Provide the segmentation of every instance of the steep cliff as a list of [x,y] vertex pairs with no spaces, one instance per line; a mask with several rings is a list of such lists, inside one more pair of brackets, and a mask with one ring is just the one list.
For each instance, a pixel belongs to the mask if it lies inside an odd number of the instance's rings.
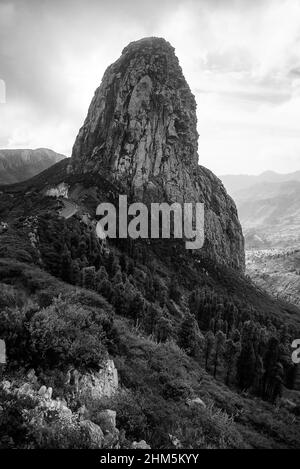
[[83,126],[80,130],[74,145],[70,168],[73,173],[87,173],[92,172],[104,174],[110,179],[119,181],[123,186],[125,191],[140,200],[151,201],[205,202],[205,250],[212,258],[238,268],[244,269],[244,241],[234,202],[227,194],[221,182],[208,170],[198,165],[198,141],[196,107],[196,101],[184,77],[173,47],[162,38],[146,38],[130,44],[124,49],[120,58],[106,70],[101,85],[96,91]]

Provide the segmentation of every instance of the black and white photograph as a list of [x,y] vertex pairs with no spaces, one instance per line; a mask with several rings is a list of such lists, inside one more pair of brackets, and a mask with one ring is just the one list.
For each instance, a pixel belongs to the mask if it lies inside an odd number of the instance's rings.
[[38,454],[66,454],[90,468],[106,464],[133,467],[139,464],[201,464],[203,454],[215,454],[214,450],[265,450],[300,449],[300,0],[0,0],[0,448],[3,454],[18,454],[29,462]]

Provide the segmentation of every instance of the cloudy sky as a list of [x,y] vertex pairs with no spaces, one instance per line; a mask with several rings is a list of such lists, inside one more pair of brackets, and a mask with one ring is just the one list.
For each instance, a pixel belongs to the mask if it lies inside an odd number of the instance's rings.
[[126,44],[145,36],[161,36],[170,41],[175,48],[185,75],[198,102],[199,163],[213,170],[216,174],[239,173],[257,174],[265,170],[288,172],[300,169],[300,0],[79,0],[0,0],[0,78],[6,83],[6,104],[1,103],[1,80],[0,85],[0,148],[26,148],[47,147],[70,156],[73,143],[79,128],[82,124],[95,89],[99,84],[106,67],[117,58]]

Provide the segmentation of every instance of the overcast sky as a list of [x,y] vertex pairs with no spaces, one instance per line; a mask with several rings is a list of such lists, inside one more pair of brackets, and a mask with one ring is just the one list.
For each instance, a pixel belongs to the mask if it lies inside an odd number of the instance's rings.
[[213,170],[216,174],[239,173],[257,174],[265,170],[288,172],[300,169],[300,0],[80,0],[0,0],[0,79],[5,80],[7,92],[6,104],[0,104],[0,148],[25,148],[48,147],[69,156],[77,133],[85,118],[89,104],[107,66],[118,58],[123,48],[131,41],[146,36],[160,36],[166,38],[175,48],[186,78],[197,100],[199,143],[199,163]]

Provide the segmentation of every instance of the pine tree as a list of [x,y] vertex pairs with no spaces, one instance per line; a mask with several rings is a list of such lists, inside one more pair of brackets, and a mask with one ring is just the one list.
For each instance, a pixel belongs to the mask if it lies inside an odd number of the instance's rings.
[[114,253],[111,251],[110,251],[106,259],[105,266],[107,271],[109,275],[109,277],[112,277],[115,273],[115,271],[114,271],[116,263]]
[[213,374],[216,378],[218,365],[220,364],[221,359],[224,352],[224,347],[226,339],[225,335],[220,329],[216,334],[215,338],[216,338],[215,354],[214,361],[214,372]]
[[156,330],[157,340],[160,342],[166,342],[171,336],[172,338],[173,330],[173,326],[171,321],[167,317],[161,316],[158,321],[157,323]]
[[209,329],[215,334],[216,330],[215,331],[216,327],[216,323],[214,318],[211,318],[209,325]]
[[199,328],[194,316],[189,313],[184,319],[181,326],[179,333],[179,346],[185,350],[188,354],[192,356],[196,356],[200,346],[200,333]]
[[226,385],[229,385],[232,374],[234,368],[235,362],[236,357],[240,349],[240,344],[235,342],[231,339],[228,339],[225,344],[225,352],[224,356],[227,368],[225,382]]
[[255,376],[255,366],[256,360],[253,345],[251,341],[247,340],[242,343],[241,351],[237,363],[237,376],[239,387],[242,389],[248,389],[252,384],[254,380]]
[[273,368],[271,372],[270,378],[268,384],[267,393],[266,391],[266,396],[270,402],[275,403],[277,398],[281,396],[282,392],[282,387],[284,379],[284,371],[282,363],[278,361]]
[[173,278],[173,279],[171,282],[169,289],[169,295],[170,299],[171,299],[177,303],[179,303],[181,299],[181,293],[179,287],[179,285],[177,279]]
[[123,279],[122,274],[119,266],[119,269],[116,271],[114,276],[113,277],[112,281],[113,285],[117,285],[118,284],[123,283]]
[[130,303],[129,309],[129,313],[130,315],[133,319],[135,323],[136,324],[137,324],[139,319],[143,318],[145,309],[145,302],[142,296],[139,293],[135,295]]
[[161,311],[159,307],[155,304],[151,303],[147,305],[145,313],[144,326],[147,333],[152,334],[154,331],[156,323],[157,325],[158,320],[161,316]]
[[262,395],[263,387],[263,378],[265,371],[262,356],[258,355],[256,360],[255,369],[255,375],[253,385],[253,389],[256,395],[260,396]]
[[83,287],[87,289],[94,290],[95,288],[95,280],[96,274],[94,265],[90,267],[85,267],[84,266],[82,274],[83,276],[82,282],[83,280]]
[[70,252],[65,244],[62,252],[60,262],[61,260],[60,267],[60,276],[63,280],[67,282],[71,282],[72,276],[72,260]]
[[122,316],[127,316],[128,312],[129,310],[130,312],[130,305],[128,308],[128,299],[125,290],[123,282],[120,282],[116,284],[113,284],[113,292],[112,301],[115,308],[116,313]]
[[120,265],[122,272],[127,272],[127,261],[126,257],[124,253],[122,253],[119,260],[120,264]]
[[205,337],[205,367],[206,371],[209,371],[209,366],[208,368],[209,361],[212,351],[214,347],[215,341],[215,337],[212,331],[209,330],[206,334]]
[[282,365],[279,361],[280,357],[280,351],[279,342],[276,337],[272,336],[269,340],[267,346],[267,351],[264,358],[264,362],[265,372],[263,378],[263,396],[264,398],[273,402],[281,391],[281,387],[283,380],[283,369]]
[[74,285],[78,285],[78,287],[81,283],[81,271],[80,264],[78,259],[75,259],[72,264],[72,272],[71,283]]
[[101,266],[99,270],[96,272],[95,279],[95,290],[99,293],[101,293],[101,284],[103,280],[108,280],[108,275],[106,270],[104,266]]
[[85,236],[81,235],[78,247],[78,256],[81,257],[86,256],[87,252],[87,248]]
[[227,320],[225,320],[223,321],[223,325],[222,329],[226,337],[228,336],[228,325]]
[[97,291],[102,295],[110,302],[112,302],[113,301],[114,291],[112,287],[111,283],[108,278],[103,278],[97,286]]

